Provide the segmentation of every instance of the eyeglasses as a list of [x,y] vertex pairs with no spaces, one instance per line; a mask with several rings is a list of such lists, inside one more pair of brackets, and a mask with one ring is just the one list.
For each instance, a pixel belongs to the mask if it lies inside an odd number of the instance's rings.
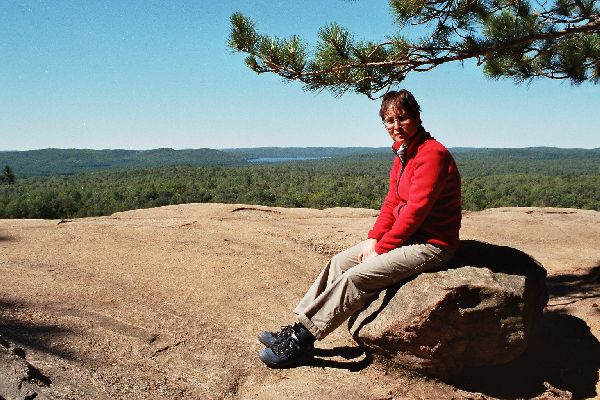
[[411,116],[410,116],[406,114],[406,115],[397,116],[396,118],[388,117],[390,118],[385,118],[383,122],[386,127],[393,127],[396,122],[397,122],[401,125],[407,124],[411,119]]

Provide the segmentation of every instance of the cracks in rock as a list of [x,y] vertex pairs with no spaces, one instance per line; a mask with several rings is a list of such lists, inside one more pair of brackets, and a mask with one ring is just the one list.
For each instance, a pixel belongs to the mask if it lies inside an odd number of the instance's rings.
[[568,300],[560,303],[548,304],[547,307],[554,307],[570,305],[584,300],[589,299],[599,298],[600,294],[591,294],[593,295],[579,296],[573,296],[563,297],[563,299]]
[[197,224],[198,221],[194,220],[194,221],[186,223],[179,225],[180,229],[182,227],[191,226]]
[[154,358],[155,357],[159,354],[170,350],[175,348],[185,343],[185,340],[181,340],[177,342],[176,343],[164,346],[154,351],[150,356],[150,358]]
[[543,210],[533,210],[525,211],[525,213],[530,215],[534,213],[549,214],[574,214],[577,212],[575,211],[560,211],[556,210],[556,211],[545,210],[541,209]]
[[269,212],[279,214],[281,214],[281,211],[263,208],[249,207],[238,207],[234,209],[230,212],[247,211],[252,211]]

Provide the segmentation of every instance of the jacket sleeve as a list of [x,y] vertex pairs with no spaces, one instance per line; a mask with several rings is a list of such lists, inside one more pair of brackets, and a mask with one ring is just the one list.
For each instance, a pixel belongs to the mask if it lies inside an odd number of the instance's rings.
[[400,161],[398,157],[395,157],[393,165],[390,174],[389,190],[382,204],[379,215],[372,228],[368,233],[368,238],[373,239],[380,240],[387,231],[393,226],[395,219],[393,212],[399,201],[396,191],[400,166]]
[[413,161],[415,163],[414,172],[409,184],[407,204],[395,210],[397,214],[393,226],[380,238],[375,249],[379,255],[404,245],[423,223],[438,199],[448,177],[450,160],[444,149],[433,148],[427,150],[422,154],[418,154]]

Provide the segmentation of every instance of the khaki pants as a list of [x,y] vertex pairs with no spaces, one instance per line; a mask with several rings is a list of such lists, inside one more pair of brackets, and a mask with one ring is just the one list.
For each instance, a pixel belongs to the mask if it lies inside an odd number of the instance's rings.
[[403,246],[386,253],[373,257],[362,263],[358,264],[357,257],[361,252],[364,241],[334,256],[323,270],[309,289],[294,311],[298,316],[298,320],[319,340],[326,336],[364,306],[368,300],[383,290],[402,280],[443,265],[453,256],[454,249],[441,248],[430,244],[418,244]]

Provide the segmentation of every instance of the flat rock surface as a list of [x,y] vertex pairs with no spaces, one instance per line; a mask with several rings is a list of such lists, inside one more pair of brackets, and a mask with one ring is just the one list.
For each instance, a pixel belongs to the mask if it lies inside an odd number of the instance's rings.
[[[318,357],[307,365],[287,370],[268,370],[255,356],[261,347],[255,336],[261,329],[275,329],[294,320],[291,311],[330,255],[364,238],[376,215],[375,210],[341,208],[322,210],[215,204],[190,204],[118,213],[107,217],[67,220],[0,220],[0,336],[13,347],[23,348],[25,360],[51,382],[39,395],[57,399],[89,398],[100,399],[213,399],[228,398],[287,399],[310,398],[339,399],[408,399],[563,398],[593,398],[599,394],[598,374],[600,355],[600,212],[570,209],[506,208],[464,213],[461,237],[517,248],[536,258],[547,269],[550,300],[544,319],[544,334],[529,356],[509,368],[473,372],[473,378],[447,384],[388,367],[357,349],[345,329],[339,329],[319,344]],[[518,379],[510,375],[521,368]]]

